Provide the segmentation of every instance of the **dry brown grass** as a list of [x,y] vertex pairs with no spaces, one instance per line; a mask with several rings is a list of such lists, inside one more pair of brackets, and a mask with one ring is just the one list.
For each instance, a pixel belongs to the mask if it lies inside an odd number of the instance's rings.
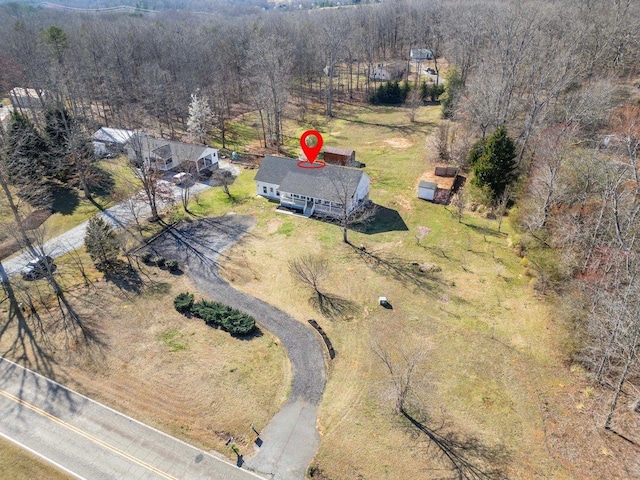
[[36,479],[61,480],[71,478],[49,464],[8,441],[0,438],[0,471],[3,478],[14,480],[31,480]]
[[[568,369],[570,328],[558,317],[552,300],[538,297],[511,245],[518,237],[505,220],[502,233],[497,232],[497,222],[466,212],[463,224],[444,208],[417,199],[413,185],[425,167],[421,133],[408,128],[407,137],[414,147],[395,152],[393,160],[378,146],[397,136],[397,130],[382,126],[405,122],[400,112],[380,110],[357,118],[365,122],[332,121],[324,127],[342,139],[339,146],[357,145],[358,158],[365,162],[372,179],[371,197],[374,202],[396,209],[410,229],[366,235],[350,232],[350,240],[392,264],[387,267],[343,244],[338,226],[273,213],[274,205],[258,199],[252,209],[259,214],[254,234],[230,251],[230,260],[223,266],[226,277],[237,287],[283,309],[301,321],[314,317],[328,334],[337,352],[320,409],[321,446],[314,463],[316,477],[335,480],[361,478],[446,478],[449,466],[435,447],[400,415],[393,413],[394,399],[388,375],[370,347],[376,338],[388,348],[425,349],[425,358],[420,364],[409,409],[417,415],[416,404],[427,414],[431,429],[446,424],[445,432],[456,434],[459,439],[477,439],[477,446],[497,454],[476,462],[481,467],[499,467],[508,478],[627,478],[634,448],[599,431],[593,411],[578,412],[570,398],[585,387],[585,377]],[[340,296],[356,304],[355,311],[338,320],[322,317],[309,302],[312,292],[295,283],[286,272],[288,260],[311,251],[329,258],[331,273],[324,287],[326,293]],[[407,268],[410,261],[440,266],[443,270],[432,278],[414,278]],[[428,226],[432,231],[417,245],[415,236],[418,226]],[[394,308],[387,311],[376,304],[379,295],[388,297]]]
[[[250,423],[261,429],[277,411],[286,398],[290,375],[286,353],[269,332],[250,339],[237,339],[222,331],[207,327],[202,320],[185,318],[173,309],[173,298],[181,291],[196,291],[187,276],[175,276],[156,268],[150,268],[142,278],[142,293],[138,295],[121,290],[113,284],[100,279],[101,275],[91,272],[98,279],[90,289],[77,287],[68,293],[73,305],[100,341],[89,346],[74,340],[69,342],[58,325],[47,325],[49,344],[44,346],[55,358],[54,372],[56,380],[78,391],[159,429],[202,447],[231,454],[224,444],[231,434],[239,446],[252,453]],[[0,341],[0,347],[4,351],[16,330],[11,326]]]

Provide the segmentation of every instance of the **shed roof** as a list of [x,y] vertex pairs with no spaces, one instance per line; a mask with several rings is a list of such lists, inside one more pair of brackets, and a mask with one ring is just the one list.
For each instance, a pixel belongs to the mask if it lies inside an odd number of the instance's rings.
[[325,146],[323,152],[327,153],[344,156],[351,156],[354,154],[354,150],[336,147],[329,146]]
[[134,137],[139,141],[142,152],[145,157],[157,157],[166,160],[170,158],[179,163],[188,160],[197,160],[207,153],[208,150],[216,150],[203,145],[186,144],[181,142],[158,139],[145,134],[139,133]]
[[433,182],[424,181],[420,181],[419,186],[419,188],[425,188],[429,190],[436,190],[437,188],[437,184]]
[[363,170],[327,164],[324,168],[310,169],[301,168],[297,166],[298,160],[279,157],[267,156],[263,160],[255,179],[257,181],[279,185],[280,191],[338,202],[346,196],[351,197],[355,193],[364,173]]

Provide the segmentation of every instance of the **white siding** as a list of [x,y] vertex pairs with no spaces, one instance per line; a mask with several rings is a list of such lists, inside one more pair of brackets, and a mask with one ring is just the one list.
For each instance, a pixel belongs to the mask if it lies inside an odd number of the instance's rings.
[[367,199],[368,197],[370,186],[370,180],[369,176],[365,173],[363,173],[353,198],[354,202],[352,205],[352,207],[356,205],[361,201]]
[[257,194],[266,198],[277,200],[280,199],[278,192],[279,185],[262,182],[257,182]]
[[434,200],[435,192],[435,191],[436,190],[423,187],[419,187],[418,190],[418,198],[419,198],[427,200]]

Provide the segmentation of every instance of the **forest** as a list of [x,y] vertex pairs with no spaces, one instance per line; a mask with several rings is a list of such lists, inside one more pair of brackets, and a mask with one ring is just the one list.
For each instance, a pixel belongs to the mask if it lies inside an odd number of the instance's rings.
[[[393,61],[408,64],[411,48],[428,48],[433,52],[439,98],[445,119],[439,126],[439,153],[443,160],[472,171],[478,145],[486,145],[497,131],[510,137],[514,151],[508,186],[497,195],[487,194],[479,199],[501,215],[507,211],[521,233],[518,249],[525,252],[537,274],[540,295],[556,295],[563,300],[561,314],[574,324],[573,357],[589,371],[596,386],[609,391],[609,413],[600,426],[608,430],[623,398],[632,398],[632,408],[640,413],[640,229],[640,167],[637,160],[640,143],[640,3],[629,0],[468,0],[402,0],[327,9],[274,11],[243,10],[232,14],[201,15],[187,11],[134,14],[71,12],[0,5],[0,97],[7,97],[12,87],[37,88],[50,112],[48,118],[21,119],[31,126],[15,128],[55,139],[55,128],[77,132],[70,161],[63,165],[42,162],[39,177],[56,176],[62,182],[76,177],[91,182],[82,161],[88,136],[100,126],[148,130],[162,137],[179,139],[186,135],[192,94],[207,95],[212,113],[211,136],[218,146],[227,147],[229,121],[250,112],[259,113],[261,146],[276,153],[291,134],[282,127],[284,118],[303,120],[312,105],[321,105],[326,117],[333,117],[341,104],[366,105],[382,84],[370,76],[376,65]],[[10,165],[12,141],[5,141],[0,181],[20,185],[20,166]],[[51,201],[50,195],[31,192],[23,198],[41,207]],[[406,75],[399,82],[407,89],[431,88]],[[408,94],[404,105],[417,100]]]

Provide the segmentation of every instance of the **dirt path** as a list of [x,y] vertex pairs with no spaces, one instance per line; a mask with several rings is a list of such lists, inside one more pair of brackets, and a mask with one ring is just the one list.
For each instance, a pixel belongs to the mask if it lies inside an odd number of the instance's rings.
[[167,232],[148,247],[153,251],[164,256],[178,259],[197,286],[212,299],[217,300],[253,315],[261,328],[265,328],[278,337],[287,350],[293,369],[293,378],[288,402],[263,431],[260,437],[263,442],[255,456],[248,460],[248,466],[260,472],[270,474],[275,479],[305,479],[306,470],[318,447],[319,438],[316,426],[317,410],[326,382],[326,374],[322,346],[316,335],[310,328],[273,306],[233,288],[219,276],[219,259],[224,256],[224,251],[243,236],[248,235],[255,222],[253,218],[239,215],[228,215],[220,218],[205,219],[183,224]]

